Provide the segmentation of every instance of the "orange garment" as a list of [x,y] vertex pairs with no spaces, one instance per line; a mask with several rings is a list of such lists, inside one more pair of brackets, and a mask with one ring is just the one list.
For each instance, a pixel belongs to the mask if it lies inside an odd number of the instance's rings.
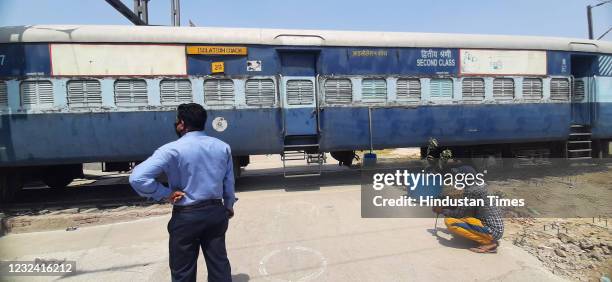
[[445,224],[450,232],[461,237],[466,238],[470,240],[475,241],[481,244],[491,244],[494,240],[488,227],[484,226],[480,220],[476,218],[472,217],[458,218],[447,217],[445,220]]

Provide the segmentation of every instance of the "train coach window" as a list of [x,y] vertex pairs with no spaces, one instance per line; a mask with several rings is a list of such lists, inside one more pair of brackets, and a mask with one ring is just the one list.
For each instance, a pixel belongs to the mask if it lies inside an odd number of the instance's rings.
[[22,106],[31,105],[36,105],[40,106],[49,107],[53,105],[53,92],[52,85],[51,81],[43,80],[38,81],[24,81],[20,83],[21,104]]
[[573,100],[576,101],[581,101],[584,99],[585,95],[585,86],[584,81],[580,80],[575,80],[574,83],[573,87],[574,93]]
[[324,84],[324,88],[325,102],[328,104],[350,104],[352,101],[352,82],[348,79],[327,79]]
[[147,86],[146,81],[142,80],[117,80],[114,85],[115,97],[115,101],[117,106],[133,107],[134,106],[143,106],[147,105],[148,101],[147,94]]
[[481,78],[464,78],[462,81],[462,92],[463,100],[470,101],[482,101],[485,95],[485,91],[484,80]]
[[235,100],[234,91],[234,82],[230,79],[209,79],[204,81],[204,98],[205,104],[210,105],[233,105]]
[[0,106],[7,106],[8,104],[7,86],[5,82],[4,81],[0,81]]
[[289,80],[286,85],[287,105],[311,105],[314,101],[314,93],[313,82],[309,80]]
[[101,90],[100,82],[96,80],[72,80],[67,82],[67,91],[68,105],[71,107],[79,107],[98,106],[102,105]]
[[562,101],[567,101],[569,100],[570,92],[570,87],[569,80],[564,78],[552,78],[551,81],[550,90],[550,94],[551,100]]
[[276,101],[276,89],[274,81],[271,79],[248,79],[246,82],[246,88],[245,92],[246,98],[246,104],[252,106],[271,106],[275,105]]
[[436,99],[451,99],[453,96],[453,80],[445,78],[435,78],[430,80],[430,97]]
[[515,96],[515,89],[514,80],[511,78],[495,78],[493,82],[493,96],[496,101],[504,101],[513,100]]
[[397,88],[396,93],[398,101],[415,102],[419,102],[421,99],[421,84],[419,79],[397,79]]
[[542,80],[538,78],[524,78],[523,83],[523,96],[524,100],[529,101],[538,101],[542,99],[543,95]]
[[362,100],[366,102],[382,102],[386,101],[387,97],[387,87],[385,79],[362,79]]
[[160,81],[160,101],[162,105],[177,105],[183,103],[188,103],[192,102],[192,86],[190,81],[186,79],[178,79],[174,80],[167,79]]

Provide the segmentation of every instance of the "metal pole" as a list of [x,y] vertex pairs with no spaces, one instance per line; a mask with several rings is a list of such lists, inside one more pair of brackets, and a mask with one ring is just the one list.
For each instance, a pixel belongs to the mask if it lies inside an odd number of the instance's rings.
[[175,26],[180,26],[180,0],[171,0],[171,7],[172,25]]
[[150,0],[134,0],[134,11],[139,18],[148,25],[148,1]]
[[372,153],[373,149],[373,145],[372,128],[372,116],[371,111],[372,111],[371,107],[368,107],[368,113],[369,129],[370,153]]
[[593,34],[592,17],[592,6],[588,5],[587,6],[587,12],[588,30],[588,37],[591,41],[594,37]]
[[147,25],[147,22],[143,21],[140,17],[133,12],[119,0],[106,0],[106,2],[114,8],[129,20],[136,25]]

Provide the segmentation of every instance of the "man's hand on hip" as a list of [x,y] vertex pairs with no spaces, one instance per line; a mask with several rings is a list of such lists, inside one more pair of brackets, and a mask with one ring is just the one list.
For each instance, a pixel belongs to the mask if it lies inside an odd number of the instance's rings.
[[169,200],[170,203],[174,204],[178,201],[182,199],[185,193],[181,191],[174,191],[170,196],[168,200]]
[[232,207],[232,209],[228,208],[226,208],[226,213],[227,211],[228,218],[232,218],[234,215],[234,211]]

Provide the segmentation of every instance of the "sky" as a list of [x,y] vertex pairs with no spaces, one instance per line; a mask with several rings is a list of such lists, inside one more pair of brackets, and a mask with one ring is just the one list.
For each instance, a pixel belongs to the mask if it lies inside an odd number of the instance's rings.
[[[305,1],[289,0],[181,0],[181,25],[187,26],[189,19],[198,26],[205,26],[308,29],[357,30],[492,34],[553,36],[587,38],[586,5],[599,3],[603,0],[396,0],[309,0]],[[42,24],[97,24],[130,25],[132,24],[103,0],[0,0],[0,26]],[[171,25],[170,0],[149,0],[149,24],[160,25]],[[593,9],[594,31],[596,38],[612,26],[612,2]],[[133,0],[122,0],[129,8],[133,6]],[[603,40],[612,41],[612,31]]]

